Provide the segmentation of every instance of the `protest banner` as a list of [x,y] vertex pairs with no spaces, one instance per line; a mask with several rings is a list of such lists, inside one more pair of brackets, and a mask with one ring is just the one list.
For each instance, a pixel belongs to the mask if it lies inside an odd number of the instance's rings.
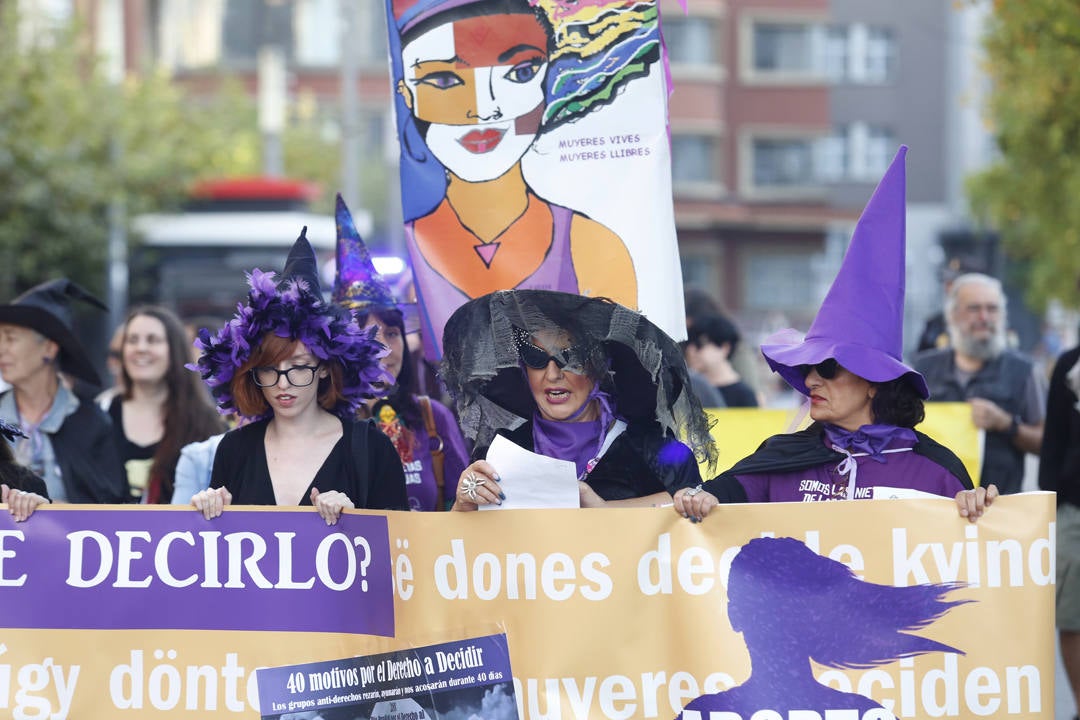
[[580,5],[562,0],[386,0],[390,56],[400,154],[400,178],[406,242],[416,282],[425,355],[438,361],[445,321],[463,302],[499,289],[536,288],[603,296],[640,311],[675,338],[686,337],[671,188],[665,65],[661,59],[659,4],[653,0],[601,0]]
[[[686,720],[726,690],[755,685],[751,654],[762,652],[756,629],[784,626],[797,638],[814,629],[836,639],[844,653],[858,645],[852,606],[840,602],[794,606],[783,599],[833,591],[806,585],[824,573],[796,571],[762,579],[770,590],[755,589],[755,612],[747,614],[729,594],[729,572],[742,547],[757,537],[794,538],[833,568],[850,567],[840,587],[888,586],[922,593],[921,586],[945,583],[940,598],[950,606],[901,633],[925,640],[926,652],[877,664],[829,667],[802,658],[815,684],[849,696],[864,697],[898,717],[1053,717],[1054,495],[1039,493],[1000,498],[976,525],[958,518],[954,501],[942,499],[722,506],[695,525],[666,508],[623,510],[541,510],[476,513],[346,513],[340,526],[327,527],[312,510],[231,508],[211,522],[189,509],[45,508],[19,525],[0,512],[0,716],[69,718],[250,717],[259,708],[256,669],[387,652],[506,632],[521,718],[673,718],[690,702]],[[389,558],[374,553],[365,573],[369,590],[393,583],[394,638],[331,631],[333,621],[349,629],[369,610],[363,602],[335,617],[331,598],[361,592],[359,568],[365,552],[352,543],[357,572],[350,583],[345,541],[333,540],[326,577],[321,580],[310,553],[336,534],[355,538],[353,521],[385,518]],[[92,527],[113,543],[115,561],[103,584],[80,588],[78,579],[94,578],[101,563],[85,541],[80,565],[71,559],[79,534]],[[894,625],[906,603],[889,602],[857,608],[873,627]],[[169,579],[183,580],[179,559],[196,550],[203,553],[202,580],[176,589]],[[269,604],[283,609],[280,630],[252,630],[254,608]],[[267,540],[263,557],[253,542],[224,539],[244,527]],[[107,614],[116,629],[84,629],[86,615]],[[827,717],[808,706],[796,714],[771,711],[761,718]],[[206,583],[208,557],[218,557],[220,588]],[[879,711],[858,706],[833,717],[874,718]],[[751,718],[756,710],[743,705],[720,718]],[[41,630],[10,622],[7,617],[37,617]],[[198,549],[168,533],[186,532],[202,542]],[[292,532],[292,562],[279,550]],[[65,587],[54,600],[39,591]],[[380,542],[366,529],[363,536],[374,549]]]

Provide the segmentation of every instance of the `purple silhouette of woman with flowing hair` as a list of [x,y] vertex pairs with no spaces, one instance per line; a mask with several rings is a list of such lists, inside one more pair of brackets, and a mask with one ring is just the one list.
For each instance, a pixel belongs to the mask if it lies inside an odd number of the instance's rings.
[[744,545],[731,564],[728,586],[728,613],[733,629],[742,633],[751,659],[751,675],[744,683],[723,692],[701,696],[690,702],[679,716],[683,720],[708,720],[710,712],[735,712],[745,718],[760,710],[772,710],[784,715],[793,710],[859,710],[859,718],[892,718],[892,714],[868,696],[835,690],[816,681],[810,660],[827,667],[843,669],[866,669],[903,658],[934,652],[964,653],[956,648],[906,632],[922,628],[968,600],[944,600],[945,595],[964,586],[956,583],[931,584],[902,587],[874,584],[858,579],[846,565],[817,554],[794,538],[758,538]]

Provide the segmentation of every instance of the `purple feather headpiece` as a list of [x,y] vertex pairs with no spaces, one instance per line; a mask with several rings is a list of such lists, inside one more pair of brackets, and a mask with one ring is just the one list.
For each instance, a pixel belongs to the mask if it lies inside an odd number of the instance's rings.
[[306,227],[290,253],[281,284],[275,283],[275,273],[254,269],[247,277],[250,288],[246,304],[238,304],[236,315],[214,335],[204,328],[199,331],[195,344],[201,353],[196,363],[188,367],[199,372],[223,414],[238,412],[231,389],[231,383],[237,370],[245,364],[268,333],[300,341],[319,361],[340,363],[343,373],[342,400],[331,410],[342,419],[353,419],[358,406],[367,398],[379,394],[373,384],[394,382],[378,363],[387,351],[373,336],[373,330],[365,330],[358,325],[352,311],[324,301],[318,279],[314,253],[306,238]]

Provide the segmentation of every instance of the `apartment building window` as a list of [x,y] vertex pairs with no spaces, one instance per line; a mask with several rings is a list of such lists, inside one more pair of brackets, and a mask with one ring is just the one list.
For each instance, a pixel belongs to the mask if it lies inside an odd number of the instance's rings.
[[227,65],[250,66],[255,63],[259,47],[266,44],[272,44],[282,48],[286,58],[291,59],[293,55],[293,31],[290,5],[285,3],[270,3],[263,0],[232,0],[225,5],[222,27],[222,59]]
[[295,4],[294,17],[296,37],[296,63],[302,66],[315,67],[327,67],[337,65],[341,59],[341,40],[340,25],[342,21],[340,0],[305,0]]
[[710,256],[680,252],[680,264],[682,275],[683,287],[691,286],[707,288],[714,286],[713,277],[714,277],[713,266],[714,259]]
[[896,137],[889,128],[869,126],[867,130],[866,158],[865,160],[866,174],[863,179],[876,180],[884,174],[895,154],[898,144]]
[[222,34],[221,30],[225,11],[220,0],[164,0],[157,8],[156,25],[154,29],[155,43],[159,53],[158,59],[164,67],[171,69],[194,69],[217,66],[221,57]]
[[819,179],[826,182],[863,182],[876,181],[886,170],[895,152],[897,145],[896,137],[890,128],[856,122],[835,127],[830,135],[818,141],[816,157],[816,170]]
[[897,61],[896,41],[891,28],[870,27],[867,32],[867,38],[864,62],[864,81],[868,83],[883,83],[891,81],[895,77]]
[[812,138],[756,138],[752,142],[752,171],[753,185],[757,187],[782,187],[811,185],[816,181],[814,157],[816,141]]
[[673,134],[671,142],[672,156],[672,173],[673,181],[675,185],[692,183],[701,184],[718,182],[716,170],[715,153],[716,139],[710,136],[697,134]]
[[790,250],[785,252],[771,251],[751,251],[744,259],[747,282],[743,283],[743,309],[755,311],[772,312],[777,310],[803,312],[816,304],[814,273],[808,271],[814,259],[813,253]]
[[842,81],[848,73],[849,53],[848,28],[844,26],[829,26],[825,31],[823,68],[826,75],[831,81]]
[[674,64],[709,66],[719,64],[716,50],[715,23],[712,18],[677,16],[664,17],[662,27],[664,37],[670,60]]
[[753,26],[753,70],[760,73],[805,74],[815,69],[815,29],[812,24],[802,23],[779,23],[758,21]]
[[848,25],[832,26],[826,31],[825,56],[824,65],[827,76],[834,82],[860,84],[881,84],[890,82],[895,78],[897,63],[897,52],[895,36],[891,28],[868,26],[860,22]]
[[897,72],[898,54],[896,37],[892,28],[868,25],[863,23],[831,24],[816,20],[797,22],[752,18],[748,22],[749,33],[743,36],[750,49],[744,60],[745,74],[752,80],[765,81],[781,79],[787,82],[794,80],[809,81],[827,79],[833,83],[880,84],[894,81]]
[[847,179],[849,175],[850,155],[850,144],[848,139],[849,127],[844,125],[835,127],[830,135],[818,141],[817,156],[817,174],[820,179],[827,182],[839,182]]

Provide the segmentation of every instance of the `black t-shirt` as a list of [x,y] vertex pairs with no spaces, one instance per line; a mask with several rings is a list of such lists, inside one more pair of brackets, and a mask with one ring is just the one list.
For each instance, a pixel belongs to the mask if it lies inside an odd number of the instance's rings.
[[728,408],[729,407],[758,407],[757,399],[753,390],[749,385],[742,381],[738,381],[726,386],[716,386],[721,394]]
[[118,395],[111,400],[108,413],[112,421],[113,434],[116,448],[121,463],[124,467],[131,497],[135,499],[141,498],[148,486],[151,464],[160,443],[156,442],[146,446],[142,446],[130,441],[124,433],[123,420],[123,398]]

